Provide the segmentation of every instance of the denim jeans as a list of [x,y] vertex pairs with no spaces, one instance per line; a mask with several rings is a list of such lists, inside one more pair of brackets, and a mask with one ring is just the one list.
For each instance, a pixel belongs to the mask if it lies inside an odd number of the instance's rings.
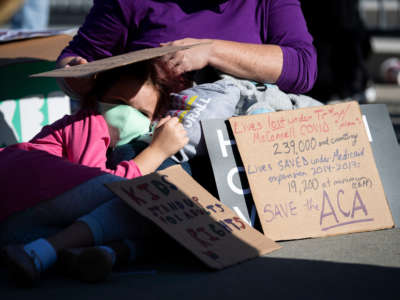
[[21,8],[13,17],[11,21],[11,28],[15,29],[42,30],[47,29],[49,20],[49,12],[50,0],[26,0],[24,4]]
[[[110,174],[106,174],[94,178],[52,199],[12,215],[0,223],[0,247],[12,243],[26,243],[42,237],[46,238],[58,232],[78,220],[85,222],[92,230],[96,244],[101,244],[113,240],[128,238],[135,240],[141,239],[161,233],[160,229],[150,221],[138,214],[107,188],[104,183],[119,181],[127,179]],[[134,157],[143,149],[145,145],[134,144],[133,146],[124,148],[119,152],[113,153],[120,155],[112,158],[113,163],[118,163],[118,160],[126,159]],[[168,167],[177,163],[170,159],[164,162],[159,169]],[[187,166],[187,171],[191,169]]]
[[74,222],[81,219],[90,221],[89,227],[92,228],[93,224],[101,229],[101,237],[94,236],[101,243],[117,239],[128,238],[144,238],[153,233],[158,231],[153,224],[137,213],[111,192],[104,184],[111,182],[124,180],[126,179],[109,174],[105,174],[94,178],[50,200],[42,202],[35,206],[14,214],[9,217],[0,223],[0,247],[12,243],[26,243],[41,237],[47,237],[52,235],[65,228]]

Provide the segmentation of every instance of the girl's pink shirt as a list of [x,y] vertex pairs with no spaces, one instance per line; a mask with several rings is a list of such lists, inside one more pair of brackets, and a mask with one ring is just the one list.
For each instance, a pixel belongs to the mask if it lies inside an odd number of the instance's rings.
[[141,176],[141,172],[133,160],[121,162],[114,171],[106,167],[106,153],[110,143],[110,137],[107,125],[102,115],[88,110],[82,110],[74,115],[67,115],[50,125],[45,127],[29,142],[12,145],[0,150],[0,180],[3,192],[0,202],[0,221],[15,212],[31,207],[40,202],[53,198],[90,179],[103,174],[110,173],[128,179]]

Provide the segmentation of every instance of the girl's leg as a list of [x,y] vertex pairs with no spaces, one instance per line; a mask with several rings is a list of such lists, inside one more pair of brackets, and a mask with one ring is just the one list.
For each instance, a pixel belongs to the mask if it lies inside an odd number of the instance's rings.
[[[160,231],[155,225],[137,213],[105,187],[96,182],[94,190],[90,193],[87,188],[80,192],[86,192],[91,196],[88,202],[93,201],[92,198],[102,198],[93,202],[106,202],[102,204],[89,213],[77,219],[71,225],[45,240],[45,239],[36,240],[23,246],[13,245],[6,246],[5,255],[8,259],[11,271],[17,273],[17,279],[27,284],[31,284],[39,278],[39,274],[53,264],[57,259],[57,252],[62,249],[94,245],[100,245],[104,243],[129,237],[137,240],[133,250],[138,258],[153,249],[151,245],[145,249],[146,244],[140,240],[151,235],[154,238]],[[64,214],[60,213],[61,219],[68,215],[63,221],[67,221],[68,219],[80,214],[85,210],[89,210],[89,208],[81,209],[70,207],[71,203],[65,205],[65,201],[60,201],[62,205],[56,205],[52,202],[55,208],[64,210]],[[72,200],[72,193],[68,193],[67,199]],[[74,195],[76,197],[83,196],[79,193]],[[122,180],[114,177],[110,180]],[[106,273],[108,269],[102,269]],[[57,218],[56,214],[52,217]],[[111,196],[112,200],[108,200]]]
[[115,196],[113,199],[99,206],[89,213],[79,218],[69,226],[47,239],[57,251],[64,248],[85,247],[85,246],[100,245],[113,241],[128,238],[135,240],[141,240],[147,237],[157,235],[161,233],[160,229],[150,221],[136,212],[121,200]]
[[53,235],[72,223],[78,218],[88,213],[105,202],[110,200],[116,196],[104,185],[104,183],[123,180],[125,179],[110,174],[106,174],[101,176],[94,178],[55,198],[39,204],[24,211],[15,214],[0,223],[0,247],[9,244],[18,244],[30,242],[41,237],[47,237]]
[[[107,182],[118,181],[123,180],[123,178],[107,174],[92,179],[61,195],[51,200],[42,203],[25,211],[13,215],[0,223],[0,246],[9,245],[2,249],[3,255],[9,263],[10,271],[17,274],[17,279],[24,283],[30,284],[39,278],[40,272],[50,266],[57,258],[57,253],[55,247],[46,240],[39,238],[43,237],[52,236],[62,228],[71,224],[79,217],[89,212],[103,203],[115,197],[115,195],[107,188],[103,184]],[[91,233],[83,230],[88,227],[84,225],[75,230],[75,235],[71,238],[72,244],[78,244],[89,239],[90,242]],[[70,242],[67,238],[66,242]]]

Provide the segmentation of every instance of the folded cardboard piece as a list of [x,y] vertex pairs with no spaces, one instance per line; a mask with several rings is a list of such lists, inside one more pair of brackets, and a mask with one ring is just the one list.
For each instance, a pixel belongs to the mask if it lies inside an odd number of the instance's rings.
[[394,226],[392,216],[375,162],[358,103],[350,102],[341,104],[256,115],[235,117],[229,120],[243,163],[264,233],[274,240],[286,240],[325,236],[390,228]]
[[106,184],[110,189],[136,211],[152,221],[178,242],[189,250],[208,266],[215,269],[221,269],[237,263],[269,253],[280,248],[280,246],[250,226],[237,215],[202,187],[179,166],[173,166],[162,171],[130,180]]
[[85,77],[101,72],[128,65],[138,62],[155,58],[165,55],[190,48],[201,44],[191,44],[193,45],[179,46],[170,46],[150,48],[135,51],[102,59],[96,60],[85,64],[73,66],[67,68],[63,68],[37,74],[33,74],[32,77]]
[[0,43],[0,66],[6,64],[40,60],[49,61],[55,61],[61,52],[68,44],[72,37],[71,35],[63,34],[58,35],[25,39],[15,40]]

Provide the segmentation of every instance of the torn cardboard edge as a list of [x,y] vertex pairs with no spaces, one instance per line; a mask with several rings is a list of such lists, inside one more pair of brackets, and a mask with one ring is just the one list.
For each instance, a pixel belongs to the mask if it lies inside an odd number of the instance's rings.
[[93,61],[85,64],[73,66],[66,68],[62,68],[46,72],[31,75],[30,77],[52,77],[57,78],[61,77],[65,78],[76,77],[84,77],[96,74],[96,73],[109,70],[154,58],[179,51],[185,50],[202,44],[195,44],[183,46],[168,46],[152,48],[148,48],[127,53]]

